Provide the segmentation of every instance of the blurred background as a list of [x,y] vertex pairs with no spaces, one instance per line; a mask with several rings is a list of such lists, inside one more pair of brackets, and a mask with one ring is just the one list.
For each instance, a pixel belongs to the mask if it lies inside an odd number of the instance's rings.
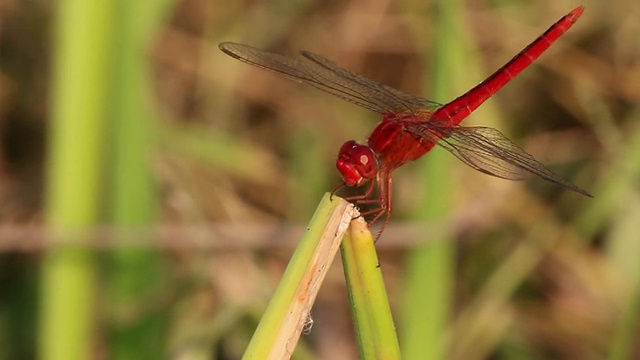
[[[575,2],[542,0],[463,1],[413,0],[389,1],[247,1],[183,0],[89,2],[29,0],[0,0],[0,359],[239,359],[320,197],[341,183],[334,164],[338,149],[347,139],[365,140],[380,119],[378,115],[321,92],[236,61],[217,50],[220,41],[235,41],[293,56],[299,49],[311,50],[376,81],[444,104],[484,79],[571,9],[584,4],[585,14],[548,52],[473,114],[464,124],[494,126],[554,171],[594,195],[590,199],[531,176],[521,183],[501,180],[474,171],[439,148],[394,173],[394,215],[377,246],[405,359],[640,359],[640,40],[640,2],[629,0]],[[355,359],[357,354],[341,265],[335,261],[313,309],[314,326],[294,352],[295,359]]]

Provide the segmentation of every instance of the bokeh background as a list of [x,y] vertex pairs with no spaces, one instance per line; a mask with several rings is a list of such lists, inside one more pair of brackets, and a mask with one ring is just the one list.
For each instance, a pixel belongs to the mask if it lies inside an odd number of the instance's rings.
[[[567,0],[423,1],[219,1],[215,0],[78,2],[70,1],[0,0],[0,359],[160,359],[239,359],[299,238],[321,196],[341,182],[333,163],[340,145],[348,139],[364,140],[379,120],[377,115],[315,90],[233,60],[216,48],[220,41],[235,41],[287,54],[306,49],[326,56],[344,67],[401,90],[444,103],[481,81],[571,9],[585,4],[582,19],[530,68],[486,103],[464,123],[496,127],[554,171],[595,195],[590,199],[532,177],[515,183],[479,174],[439,149],[394,173],[394,216],[377,246],[404,354],[407,359],[640,359],[640,2],[629,0],[575,2]],[[322,287],[313,312],[314,325],[293,354],[295,359],[355,359],[357,354],[342,271],[337,260]]]

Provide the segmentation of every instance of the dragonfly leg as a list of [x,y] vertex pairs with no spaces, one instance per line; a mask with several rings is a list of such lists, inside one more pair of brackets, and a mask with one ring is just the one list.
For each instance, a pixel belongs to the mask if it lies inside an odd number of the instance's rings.
[[[343,198],[357,206],[364,204],[375,203],[379,203],[379,199],[369,199],[372,193],[375,186],[375,182],[370,180],[364,193],[362,194],[347,197]],[[359,214],[356,218],[365,216],[369,215],[378,211],[377,208],[372,211],[367,211]],[[347,185],[343,182],[332,192],[332,196],[336,192]]]
[[347,183],[343,182],[337,186],[331,193],[330,196],[330,200],[333,201],[333,196],[341,189],[347,185],[345,184]]
[[[359,217],[374,216],[367,223],[369,227],[376,223],[384,214],[385,216],[382,226],[376,235],[375,241],[377,241],[388,224],[390,218],[392,207],[392,193],[391,195],[392,181],[389,171],[383,170],[379,171],[375,180],[370,180],[365,191],[361,194],[348,197],[344,199],[351,202],[358,206],[368,204],[379,204],[376,207],[360,213]],[[341,183],[332,193],[332,195],[345,186],[345,183]],[[376,183],[378,184],[378,196],[373,196]]]
[[380,171],[378,174],[378,179],[379,187],[378,189],[380,205],[380,211],[372,220],[370,224],[371,225],[381,217],[383,213],[386,215],[383,223],[381,227],[375,237],[374,241],[377,242],[383,232],[387,226],[389,222],[392,210],[392,179],[388,171]]
[[371,194],[373,193],[373,184],[368,188],[364,195],[355,200],[355,205],[368,204],[379,204],[379,206],[373,209],[367,210],[359,215],[362,216],[374,215],[372,219],[367,222],[369,227],[370,227],[380,219],[385,214],[385,219],[380,229],[375,237],[375,241],[377,241],[388,224],[392,209],[392,182],[390,174],[388,171],[380,171],[377,178],[378,188],[378,194],[377,198],[371,198]]
[[[345,200],[352,202],[358,203],[367,203],[362,201],[376,202],[378,200],[376,199],[368,199],[371,195],[375,186],[375,182],[371,180],[367,183],[367,187],[364,193],[362,194],[346,197],[345,196]],[[338,190],[343,187],[344,187],[344,183],[335,190],[334,191],[334,192]],[[375,200],[373,201],[368,201],[370,200]]]
[[[380,198],[371,198],[375,187],[375,183],[373,180],[368,183],[366,191],[363,194],[354,196],[347,198],[348,201],[352,201],[355,205],[359,206],[365,204],[380,204]],[[377,215],[373,219],[377,219],[379,216],[377,213],[381,211],[381,207],[376,207],[376,208],[365,211],[359,214],[360,217],[364,217],[373,214]],[[371,223],[367,223],[370,225]]]

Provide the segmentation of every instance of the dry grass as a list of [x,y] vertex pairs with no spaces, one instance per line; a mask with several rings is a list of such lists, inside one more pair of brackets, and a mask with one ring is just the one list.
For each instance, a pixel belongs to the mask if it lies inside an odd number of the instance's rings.
[[[105,307],[103,324],[129,322],[146,313],[170,313],[168,346],[172,354],[216,353],[222,358],[239,358],[260,314],[291,253],[291,244],[281,245],[267,235],[241,247],[201,249],[191,232],[176,231],[209,224],[250,228],[284,222],[305,224],[321,195],[341,182],[333,164],[339,146],[347,139],[364,140],[379,119],[375,115],[309,88],[232,60],[216,49],[219,41],[239,41],[290,55],[302,48],[319,53],[356,72],[410,93],[423,94],[432,69],[422,67],[436,35],[428,2],[421,5],[389,2],[236,2],[189,0],[177,3],[149,51],[157,100],[162,141],[149,159],[163,188],[163,223],[175,231],[164,251],[171,264],[165,292],[118,310]],[[455,235],[458,251],[455,315],[449,337],[459,359],[490,358],[605,359],[622,336],[617,325],[638,293],[640,241],[636,223],[640,215],[639,178],[640,138],[640,7],[632,0],[618,0],[606,3],[589,3],[581,20],[534,65],[469,119],[469,123],[495,126],[556,171],[594,194],[595,199],[585,199],[533,178],[523,183],[512,183],[478,174],[460,163],[451,176],[459,189],[449,222],[430,225],[428,231]],[[40,225],[44,138],[47,128],[46,100],[50,3],[0,1],[0,210],[0,225],[24,227]],[[480,73],[486,76],[575,5],[567,2],[541,1],[491,4],[480,2],[465,3],[463,30]],[[303,339],[300,358],[353,359],[356,352],[342,272],[336,264],[329,274],[312,313],[315,321],[311,334]],[[381,263],[394,310],[399,312],[404,255],[415,241],[402,228],[418,205],[414,202],[425,180],[411,164],[394,175],[396,204],[392,223],[379,242]],[[0,320],[1,324],[20,324],[20,333],[33,334],[33,306],[16,310],[25,298],[34,296],[31,269],[38,264],[38,247],[27,252],[0,245]],[[31,334],[10,349],[12,355],[30,356]],[[469,76],[461,92],[480,81],[473,68],[458,69]],[[640,356],[638,329],[629,334],[635,357]],[[16,338],[0,325],[0,344]],[[424,29],[424,36],[412,38],[411,26]],[[183,236],[194,246],[171,246]],[[25,321],[16,321],[10,314],[20,314]]]

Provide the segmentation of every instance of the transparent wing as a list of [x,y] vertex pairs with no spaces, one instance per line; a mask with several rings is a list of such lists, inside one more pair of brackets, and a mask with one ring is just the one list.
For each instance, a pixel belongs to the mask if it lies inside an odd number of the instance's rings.
[[534,174],[546,180],[587,196],[592,197],[589,193],[557,175],[543,165],[517,145],[512,142],[497,130],[489,127],[464,127],[460,126],[448,127],[444,124],[441,125],[434,121],[423,123],[411,123],[407,124],[408,131],[436,143],[447,150],[459,159],[474,169],[493,176],[511,180],[521,180],[526,172]]
[[369,79],[356,74],[340,67],[333,62],[319,55],[306,51],[300,53],[306,58],[320,65],[331,73],[335,74],[342,79],[345,79],[379,98],[385,98],[389,101],[393,102],[393,106],[396,110],[407,109],[415,113],[427,109],[434,109],[443,105],[423,98],[408,94],[394,88],[381,84],[375,82]]
[[254,48],[250,46],[236,43],[225,42],[218,45],[221,50],[232,57],[249,64],[274,71],[280,73],[300,82],[305,83],[348,101],[381,114],[402,113],[416,113],[422,110],[435,108],[441,105],[421,98],[420,98],[380,84],[341,68],[334,63],[318,55],[305,51],[301,52],[304,58],[298,58],[290,57]]

